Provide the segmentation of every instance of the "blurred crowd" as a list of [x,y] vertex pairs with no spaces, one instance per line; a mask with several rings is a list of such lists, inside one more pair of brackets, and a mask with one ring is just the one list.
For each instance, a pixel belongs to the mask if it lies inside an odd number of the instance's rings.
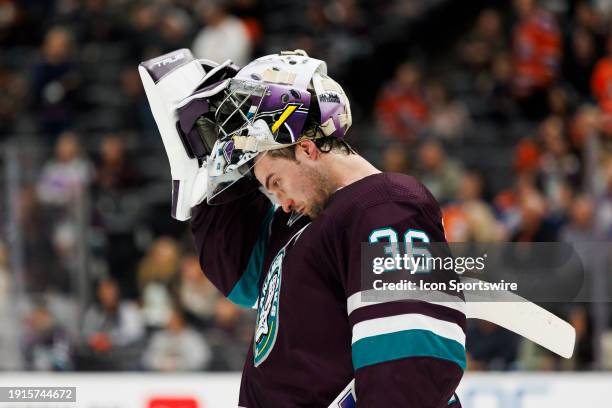
[[[442,205],[447,238],[452,242],[568,242],[611,241],[612,230],[612,3],[602,0],[516,0],[512,2],[479,1],[472,4],[473,13],[453,20],[453,0],[356,1],[210,0],[68,0],[38,1],[0,0],[0,143],[15,146],[21,170],[14,228],[20,229],[20,278],[14,279],[15,250],[7,240],[0,243],[0,369],[53,370],[241,370],[253,329],[253,312],[238,308],[222,297],[201,272],[186,226],[169,218],[170,182],[165,155],[138,76],[137,63],[178,48],[190,48],[196,57],[220,61],[230,58],[240,66],[257,56],[283,49],[300,48],[328,62],[329,72],[344,85],[353,103],[354,121],[351,138],[357,149],[381,169],[417,175]],[[524,370],[591,369],[599,366],[593,344],[593,315],[589,304],[575,304],[562,312],[578,331],[578,350],[572,361],[562,361],[529,342],[485,322],[471,323],[467,339],[470,370]],[[427,42],[412,27],[449,26],[445,44]],[[28,297],[13,299],[15,281]],[[0,171],[3,187],[12,182],[4,166]],[[9,196],[0,206],[7,215],[11,206]]]

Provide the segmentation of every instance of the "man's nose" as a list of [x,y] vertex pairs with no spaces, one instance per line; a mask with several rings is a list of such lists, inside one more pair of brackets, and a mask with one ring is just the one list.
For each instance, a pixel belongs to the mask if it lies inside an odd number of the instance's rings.
[[294,205],[294,201],[290,199],[281,199],[280,202],[283,209],[286,213],[290,213],[293,209]]

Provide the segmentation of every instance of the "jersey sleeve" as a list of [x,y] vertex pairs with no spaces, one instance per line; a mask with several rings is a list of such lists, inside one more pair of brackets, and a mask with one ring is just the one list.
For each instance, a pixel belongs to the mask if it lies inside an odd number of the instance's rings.
[[233,302],[244,307],[254,307],[259,293],[259,284],[270,228],[274,215],[274,208],[269,200],[261,193],[255,192],[247,196],[227,204],[211,206],[204,203],[197,206],[193,210],[190,226],[194,243],[202,269],[211,282],[227,297]]
[[362,242],[374,242],[388,234],[396,234],[400,241],[407,236],[415,236],[426,242],[445,242],[440,210],[433,198],[430,202],[384,202],[352,214],[349,221],[345,224],[343,242],[344,266],[342,279],[347,298],[347,311],[352,333],[352,357],[355,374],[355,387],[357,398],[357,406],[422,407],[460,407],[459,403],[454,394],[466,365],[465,350],[465,320],[464,303],[461,297],[441,293],[436,298],[444,301],[434,301],[428,296],[414,298],[409,301],[364,301],[364,293],[373,287],[363,287],[361,274]]

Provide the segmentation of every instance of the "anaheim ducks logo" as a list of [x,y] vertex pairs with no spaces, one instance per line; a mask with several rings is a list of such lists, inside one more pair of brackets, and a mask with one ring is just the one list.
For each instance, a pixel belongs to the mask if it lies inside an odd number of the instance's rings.
[[254,363],[257,368],[268,356],[274,346],[278,332],[279,318],[279,296],[281,283],[282,269],[282,263],[286,248],[282,248],[276,256],[271,264],[267,275],[263,284],[259,299],[256,324],[256,330],[254,340]]

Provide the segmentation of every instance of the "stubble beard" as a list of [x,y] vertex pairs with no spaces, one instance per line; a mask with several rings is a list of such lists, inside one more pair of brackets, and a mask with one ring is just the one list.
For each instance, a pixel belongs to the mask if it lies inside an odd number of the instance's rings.
[[311,198],[307,204],[306,213],[311,219],[315,219],[326,206],[331,195],[338,188],[334,188],[334,184],[328,175],[316,169],[308,169],[304,174],[306,182],[310,184],[310,190]]

